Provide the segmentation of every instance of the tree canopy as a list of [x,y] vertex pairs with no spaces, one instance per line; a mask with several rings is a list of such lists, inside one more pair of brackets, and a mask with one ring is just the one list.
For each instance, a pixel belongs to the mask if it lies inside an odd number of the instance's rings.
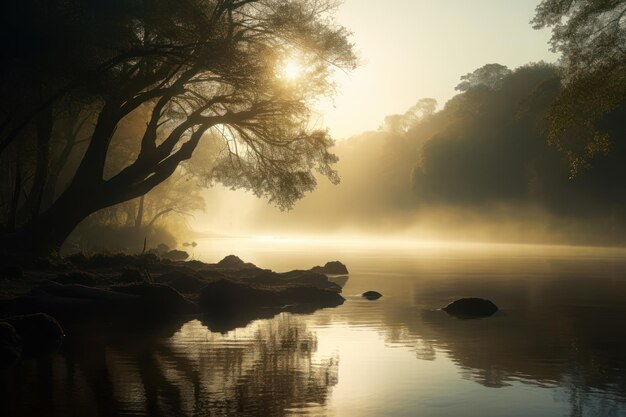
[[[332,17],[337,3],[330,0],[164,0],[96,2],[81,0],[45,3],[32,0],[9,6],[9,18],[23,21],[3,29],[3,38],[17,39],[6,52],[1,93],[18,101],[16,106],[4,103],[0,115],[0,150],[14,149],[2,156],[7,165],[16,160],[14,189],[26,187],[39,203],[31,207],[30,220],[21,224],[28,233],[56,248],[81,219],[97,210],[141,196],[170,177],[204,140],[216,141],[211,169],[203,171],[209,178],[233,187],[244,187],[284,208],[316,187],[315,170],[337,183],[338,177],[332,166],[337,158],[327,150],[333,143],[326,131],[310,131],[308,122],[311,102],[318,96],[334,92],[331,76],[336,69],[351,70],[357,63],[346,29],[334,23]],[[94,125],[83,129],[85,148],[62,191],[58,192],[47,206],[41,202],[55,157],[67,158],[67,153],[52,150],[57,139],[68,141],[59,135],[63,115],[73,116],[82,111]],[[125,166],[112,174],[106,168],[113,138],[122,122],[138,112],[145,118],[127,139],[137,150]],[[297,77],[285,77],[284,64],[297,61],[303,72]],[[31,161],[29,182],[17,175],[26,168],[25,159],[34,154],[38,157]],[[27,207],[19,196],[12,206]],[[25,146],[33,147],[35,152],[23,152]]]
[[532,23],[536,29],[552,27],[551,43],[553,51],[561,53],[564,88],[550,109],[548,132],[550,141],[568,155],[572,172],[575,176],[582,168],[588,167],[595,157],[610,151],[613,139],[606,131],[605,126],[612,112],[622,105],[626,97],[626,0],[543,0],[538,6]]

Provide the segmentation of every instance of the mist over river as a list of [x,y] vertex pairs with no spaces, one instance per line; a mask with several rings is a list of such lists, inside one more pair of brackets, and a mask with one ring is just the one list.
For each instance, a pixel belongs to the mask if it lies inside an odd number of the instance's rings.
[[[201,239],[192,256],[205,262],[215,262],[231,253],[259,266],[279,271],[310,268],[335,259],[344,262],[351,273],[343,289],[344,305],[307,314],[282,313],[223,334],[209,331],[199,320],[192,319],[178,328],[167,328],[150,337],[131,334],[90,335],[80,340],[67,340],[60,352],[49,357],[23,361],[17,368],[3,373],[0,406],[3,416],[112,416],[121,415],[204,416],[455,416],[626,416],[626,249],[515,245],[489,245],[420,243],[396,241],[278,239],[269,238]],[[437,309],[465,295],[487,298],[499,305],[500,311],[488,319],[460,320]],[[378,301],[365,301],[359,295],[370,289],[384,294]]]

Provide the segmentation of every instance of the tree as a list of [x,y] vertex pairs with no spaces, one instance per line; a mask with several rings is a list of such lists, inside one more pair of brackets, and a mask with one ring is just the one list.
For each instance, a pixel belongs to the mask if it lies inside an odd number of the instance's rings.
[[603,128],[603,124],[613,111],[622,106],[626,97],[626,0],[543,0],[538,6],[532,23],[536,29],[552,27],[551,45],[553,51],[561,53],[561,63],[563,67],[564,84],[560,94],[550,109],[548,131],[549,140],[569,157],[572,175],[589,166],[596,156],[608,153],[612,147],[610,135]]
[[410,108],[403,114],[394,114],[385,117],[382,129],[389,132],[401,134],[406,132],[422,120],[432,115],[436,111],[437,105],[437,101],[432,98],[421,98],[415,105]]
[[475,87],[482,86],[492,90],[500,87],[504,78],[512,72],[505,66],[495,63],[487,64],[477,69],[476,70],[461,77],[462,82],[454,88],[458,91],[465,92]]
[[[336,4],[329,0],[184,0],[119,1],[106,6],[85,0],[75,0],[51,5],[59,18],[55,23],[68,33],[81,37],[84,26],[74,24],[75,19],[93,15],[94,7],[101,13],[108,38],[77,41],[85,70],[71,69],[48,74],[54,81],[43,83],[55,92],[44,100],[33,100],[29,107],[31,117],[21,117],[30,124],[48,109],[52,125],[57,112],[69,101],[73,103],[83,100],[95,109],[94,126],[89,133],[86,148],[65,188],[48,207],[39,210],[15,232],[3,236],[3,245],[42,254],[58,249],[67,236],[84,218],[101,209],[142,196],[171,176],[183,162],[190,159],[202,140],[219,135],[222,141],[208,176],[229,186],[246,188],[284,208],[316,187],[315,170],[337,183],[338,177],[332,166],[337,158],[328,151],[333,142],[326,131],[308,130],[309,105],[314,98],[333,90],[330,76],[335,68],[350,69],[357,64],[346,30],[331,20]],[[123,121],[137,112],[145,114],[145,125],[132,139],[138,152],[127,165],[111,175],[106,169],[114,134]],[[286,79],[280,70],[285,61],[296,58],[304,70],[302,76]],[[7,135],[13,146],[29,140],[29,128],[15,136]],[[39,166],[48,165],[49,155],[46,141],[37,146],[46,152]],[[34,185],[31,192],[44,191],[48,172],[43,169],[44,186]],[[48,49],[52,51],[62,46],[56,44]],[[10,124],[15,124],[12,117],[6,117]],[[45,132],[55,132],[53,125]]]

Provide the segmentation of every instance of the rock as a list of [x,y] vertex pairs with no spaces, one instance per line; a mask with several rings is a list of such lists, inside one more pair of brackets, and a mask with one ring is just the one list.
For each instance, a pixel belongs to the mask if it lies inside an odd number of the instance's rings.
[[294,285],[325,289],[337,292],[341,292],[341,286],[340,286],[333,282],[324,274],[318,272],[295,270],[289,272],[275,275],[284,282]]
[[378,292],[374,291],[367,291],[362,294],[362,297],[367,299],[368,300],[376,300],[382,297],[382,294]]
[[127,283],[135,283],[149,281],[146,273],[139,270],[135,268],[125,268],[119,276],[118,278],[118,282]]
[[52,352],[57,350],[60,346],[65,335],[63,330],[59,323],[52,317],[46,314],[40,313],[28,315],[15,316],[4,318],[3,322],[7,323],[13,327],[20,338],[22,345],[22,349],[25,356],[35,356]]
[[56,282],[62,284],[78,284],[90,286],[97,285],[98,283],[102,283],[103,280],[98,278],[94,275],[86,272],[80,271],[67,272],[69,273],[60,274],[53,280]]
[[5,369],[10,367],[17,363],[21,357],[22,352],[21,341],[14,327],[8,323],[4,322],[0,322],[0,369]]
[[203,289],[199,299],[199,305],[202,311],[215,312],[219,313],[239,310],[265,308],[281,308],[287,305],[300,304],[314,304],[320,307],[335,306],[343,303],[344,299],[338,292],[321,288],[306,286],[281,287],[273,289],[256,288],[246,284],[238,283],[223,279],[209,284]]
[[162,257],[163,258],[168,259],[174,261],[182,261],[186,260],[189,256],[187,252],[179,250],[169,250],[171,251],[165,253],[161,255]]
[[137,284],[122,285],[112,287],[113,291],[135,296],[140,297],[138,301],[142,308],[153,312],[159,315],[183,314],[195,312],[195,305],[173,288],[167,285],[147,283],[139,283]]
[[201,293],[198,303],[202,313],[202,322],[212,331],[225,332],[240,327],[244,327],[252,320],[262,318],[270,318],[282,311],[287,311],[295,313],[309,313],[323,307],[333,307],[342,304],[345,300],[339,293],[318,288],[306,287],[281,287],[273,289],[257,288],[248,285],[223,279],[208,284]]
[[192,272],[172,271],[159,276],[158,281],[165,283],[180,292],[186,293],[199,292],[207,283]]
[[342,304],[346,300],[336,291],[314,287],[299,286],[297,287],[289,287],[280,292],[279,295],[284,305],[303,304],[315,306],[316,308],[329,307],[334,307]]
[[338,276],[332,276],[328,277],[329,281],[334,283],[338,285],[339,287],[343,288],[347,283],[349,279],[350,278],[346,275],[342,275]]
[[20,279],[24,276],[20,267],[15,265],[7,265],[0,268],[0,280],[5,279],[7,280],[12,279]]
[[157,254],[162,255],[172,250],[171,249],[168,245],[167,245],[163,243],[159,243],[155,249],[155,250]]
[[349,274],[346,266],[342,263],[338,261],[327,262],[322,268],[322,266],[316,266],[311,269],[311,271],[316,272],[327,274],[336,275],[342,275]]
[[235,269],[240,269],[257,268],[254,264],[245,262],[238,257],[234,255],[228,255],[215,265],[220,268]]
[[14,299],[0,300],[0,312],[11,315],[20,314],[47,313],[64,323],[78,321],[97,316],[110,314],[112,312],[126,312],[135,302],[137,297],[96,288],[89,287],[77,284],[61,284],[50,281],[35,288],[25,295]]
[[478,298],[462,298],[451,303],[442,309],[452,316],[464,318],[472,318],[489,317],[499,310],[498,308],[494,303],[489,300]]
[[240,310],[246,310],[264,307],[277,307],[281,306],[281,301],[277,293],[269,290],[253,288],[248,285],[233,282],[233,281],[222,279],[217,281],[210,283],[203,289],[198,300],[199,306],[203,312],[226,314]]

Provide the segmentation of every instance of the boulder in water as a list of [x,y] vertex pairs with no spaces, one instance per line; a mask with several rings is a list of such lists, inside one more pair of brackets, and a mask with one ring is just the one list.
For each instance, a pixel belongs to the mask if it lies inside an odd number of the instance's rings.
[[376,300],[382,297],[382,294],[376,291],[367,291],[362,294],[362,297],[367,299],[368,300]]
[[331,261],[326,263],[323,267],[321,266],[316,266],[311,269],[311,271],[316,272],[327,274],[336,275],[342,275],[349,274],[346,266],[342,263],[338,261]]
[[451,303],[442,309],[452,316],[464,318],[474,318],[489,317],[498,311],[498,307],[494,303],[489,300],[478,298],[462,298]]

